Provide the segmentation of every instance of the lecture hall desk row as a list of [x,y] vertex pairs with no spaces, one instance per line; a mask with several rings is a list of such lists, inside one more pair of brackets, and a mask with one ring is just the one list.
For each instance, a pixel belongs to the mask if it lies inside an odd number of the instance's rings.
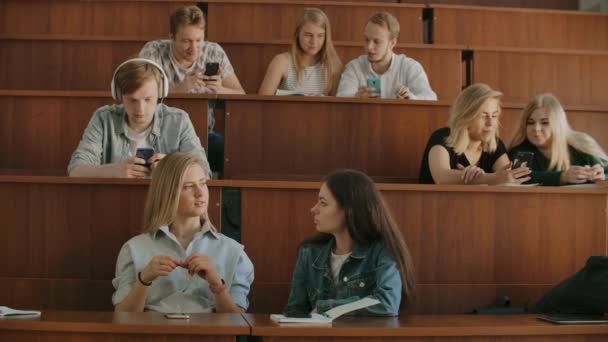
[[[210,100],[222,100],[224,109],[220,104],[214,104],[217,118],[223,119],[225,139],[225,179],[268,179],[315,180],[335,169],[342,168],[360,169],[376,179],[389,182],[417,182],[423,153],[429,137],[433,131],[446,125],[450,102],[350,99],[330,97],[286,97],[247,95],[182,95],[165,99],[166,104],[182,108],[189,113],[197,133],[206,147],[207,107]],[[12,169],[65,170],[74,151],[94,110],[103,105],[113,103],[107,92],[27,91],[0,90],[0,169]],[[594,136],[604,148],[608,148],[608,137],[604,134],[608,127],[608,107],[566,107],[571,125]],[[523,104],[504,103],[500,132],[506,144],[510,141],[520,116]]]
[[[550,288],[581,268],[590,255],[607,255],[608,190],[604,188],[549,188],[395,184],[379,184],[380,188],[407,241],[416,267],[418,294],[410,311],[417,314],[462,314],[490,305],[497,296],[510,295],[513,306],[531,305]],[[4,258],[11,261],[0,269],[0,303],[13,307],[49,310],[111,310],[112,284],[117,254],[122,244],[139,231],[148,181],[119,179],[76,179],[58,176],[31,176],[6,173],[0,176],[0,215],[4,223],[0,245]],[[241,194],[240,240],[255,266],[256,276],[250,294],[250,313],[280,312],[286,303],[299,243],[315,233],[310,210],[317,200],[320,182],[248,181],[210,180],[210,213],[212,221],[219,225],[224,206],[221,192],[226,189],[239,189]]]
[[448,315],[412,315],[386,318],[376,317],[341,317],[330,326],[281,326],[271,322],[267,314],[193,314],[189,320],[168,320],[159,312],[131,313],[58,311],[44,311],[40,318],[0,319],[0,339],[8,341],[100,341],[129,341],[134,340],[159,341],[197,341],[234,342],[237,336],[250,336],[251,341],[277,342],[320,341],[383,341],[426,342],[437,341],[454,342],[473,341],[478,342],[501,341],[526,342],[557,341],[580,342],[597,342],[605,340],[608,333],[608,325],[556,326],[539,321],[532,315],[502,316]]
[[[608,50],[608,15],[588,12],[535,9],[442,5],[429,1],[428,7],[433,9],[432,26],[434,44],[447,44],[537,48]],[[290,39],[296,19],[304,7],[318,7],[325,11],[333,25],[333,39],[339,41],[359,41],[367,19],[371,14],[380,11],[389,11],[397,17],[401,26],[400,43],[423,43],[423,9],[428,8],[422,4],[395,4],[374,2],[245,0],[208,0],[208,36],[212,41],[233,40],[271,40]],[[166,0],[162,1],[139,1],[133,0],[111,1],[92,1],[62,0],[49,2],[38,0],[5,0],[0,5],[0,34],[102,35],[111,36],[116,35],[131,36],[136,35],[166,37],[168,33],[167,25],[159,25],[175,8],[196,2]],[[31,16],[38,18],[35,22],[30,21]]]

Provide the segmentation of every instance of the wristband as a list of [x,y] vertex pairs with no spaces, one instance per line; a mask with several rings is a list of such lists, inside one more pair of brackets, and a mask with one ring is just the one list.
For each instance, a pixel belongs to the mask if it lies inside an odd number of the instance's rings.
[[220,279],[221,281],[221,285],[217,285],[209,284],[209,287],[211,291],[214,295],[218,295],[221,293],[225,290],[226,290],[225,283],[224,279]]
[[147,286],[151,286],[152,284],[152,282],[144,282],[141,276],[142,274],[142,272],[138,272],[138,280],[142,285]]

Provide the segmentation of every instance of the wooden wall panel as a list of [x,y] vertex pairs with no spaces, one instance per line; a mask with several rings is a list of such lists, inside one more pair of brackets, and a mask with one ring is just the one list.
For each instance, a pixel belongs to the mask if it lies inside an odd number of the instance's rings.
[[[433,186],[434,192],[423,186],[411,186],[412,190],[382,191],[402,230],[413,257],[420,286],[420,294],[412,310],[417,313],[465,313],[490,304],[499,295],[510,295],[516,306],[534,302],[552,285],[559,282],[582,267],[589,255],[606,255],[606,196],[580,193],[554,193],[540,188],[523,191],[494,191],[492,187],[481,191],[450,191],[449,187]],[[266,265],[256,268],[256,283],[251,295],[253,312],[266,312],[279,310],[285,305],[299,242],[314,234],[314,227],[309,209],[315,204],[318,189],[243,189],[242,198],[243,207],[242,240],[250,257],[255,265]],[[268,235],[281,242],[268,249]],[[569,208],[557,212],[554,208]],[[273,207],[271,213],[263,208]]]
[[[212,41],[235,40],[272,40],[291,39],[297,19],[305,7],[318,7],[326,13],[332,24],[332,38],[336,41],[358,41],[362,39],[362,35],[368,18],[373,14],[380,11],[389,11],[400,21],[401,31],[398,41],[402,43],[423,43],[422,26],[422,5],[388,4],[365,3],[359,4],[350,3],[314,2],[277,2],[259,3],[237,2],[214,2],[209,2],[208,38]],[[228,22],[225,18],[231,18]]]
[[[72,92],[68,93],[38,92],[1,92],[0,97],[0,169],[41,169],[66,170],[73,151],[75,150],[94,111],[101,106],[113,103],[109,93],[91,93],[85,94]],[[189,113],[196,132],[205,148],[207,144],[207,100],[201,99],[170,98],[166,100],[166,104],[183,109]]]
[[151,36],[160,38],[169,36],[169,17],[176,8],[197,3],[192,1],[135,1],[131,0],[115,1],[89,1],[67,0],[50,1],[46,0],[5,0],[0,3],[0,34],[16,34],[91,35]]
[[[579,0],[427,0],[433,5],[455,5],[478,6],[494,6],[503,7],[526,8],[551,9],[568,10],[578,10],[579,4]],[[401,2],[406,2],[406,0],[401,0]]]
[[0,83],[3,89],[30,90],[90,90],[109,91],[110,83],[114,70],[119,64],[132,57],[136,57],[145,41],[91,40],[61,40],[29,39],[1,39],[0,44]]
[[602,53],[595,54],[546,52],[519,50],[493,50],[475,49],[473,66],[474,82],[483,82],[503,92],[505,102],[526,102],[535,95],[546,92],[553,92],[564,105],[593,105],[604,106],[608,105],[608,100],[603,89],[608,88],[608,53]]
[[304,99],[292,98],[293,100],[276,99],[271,101],[234,100],[226,102],[226,113],[225,178],[242,179],[279,175],[305,175],[317,179],[337,168],[356,168],[366,172],[373,177],[401,180],[417,179],[424,149],[431,132],[447,123],[447,107],[434,104],[406,105],[402,102],[394,101],[383,103],[372,101],[323,102]]
[[[432,88],[437,94],[439,99],[451,101],[460,91],[463,85],[462,74],[461,49],[455,48],[436,48],[422,45],[406,46],[401,45],[395,49],[395,53],[403,54],[416,60],[421,63],[429,79]],[[244,88],[247,93],[257,93],[265,74],[267,67],[274,56],[288,50],[290,45],[286,42],[219,42],[227,53]],[[344,65],[359,56],[366,53],[362,44],[347,42],[336,42],[335,47]]]
[[439,6],[431,5],[434,9],[434,44],[455,44],[481,46],[494,46],[536,48],[608,50],[608,14],[602,14],[568,11],[533,10],[517,9],[505,9],[485,7],[451,6]]
[[[116,258],[123,243],[140,231],[148,181],[139,180],[133,181],[122,180],[116,183],[102,180],[97,183],[79,183],[78,179],[65,181],[64,177],[54,177],[61,181],[54,183],[0,181],[0,207],[5,227],[0,245],[3,255],[10,261],[0,271],[0,301],[9,306],[29,308],[76,310],[112,310],[111,297],[114,290],[110,281],[114,276]],[[209,214],[213,223],[221,230],[221,187],[210,186]],[[31,179],[40,179],[45,177],[34,177]],[[13,176],[1,176],[5,179]]]

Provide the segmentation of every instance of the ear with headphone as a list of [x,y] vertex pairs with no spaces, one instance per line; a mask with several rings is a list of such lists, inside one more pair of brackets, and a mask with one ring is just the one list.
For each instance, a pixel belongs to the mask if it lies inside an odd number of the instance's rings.
[[142,62],[151,65],[160,71],[161,77],[158,92],[160,100],[168,96],[169,90],[169,83],[168,78],[163,69],[159,64],[151,60],[144,58],[134,58],[126,61],[120,64],[116,69],[112,77],[111,84],[111,93],[114,100],[120,100],[123,95],[116,85],[115,80],[116,75],[123,66],[129,63],[134,62]]

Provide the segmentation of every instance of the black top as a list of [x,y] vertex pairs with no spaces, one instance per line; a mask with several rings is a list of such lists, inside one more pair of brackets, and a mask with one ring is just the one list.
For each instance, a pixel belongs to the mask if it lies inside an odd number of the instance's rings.
[[[441,145],[448,151],[450,159],[450,169],[457,169],[457,164],[460,164],[466,167],[470,165],[469,161],[464,154],[457,154],[453,148],[447,146],[445,141],[450,133],[450,127],[444,127],[434,132],[431,136],[424,151],[423,158],[420,170],[419,183],[424,184],[435,184],[430,171],[428,155],[432,147],[436,145]],[[504,143],[497,137],[497,149],[493,152],[489,152],[483,151],[479,160],[477,166],[481,168],[487,173],[494,173],[493,165],[501,156],[507,152]]]
[[[531,173],[531,180],[525,183],[537,183],[548,186],[557,186],[561,184],[560,182],[562,171],[549,171],[548,168],[550,163],[550,159],[546,158],[538,148],[526,139],[525,141],[510,150],[509,154],[511,161],[518,151],[534,152],[534,157],[528,166],[532,172]],[[576,149],[568,144],[571,165],[585,166],[586,165],[592,166],[600,162],[594,157]],[[606,174],[606,167],[604,167],[605,171]]]

